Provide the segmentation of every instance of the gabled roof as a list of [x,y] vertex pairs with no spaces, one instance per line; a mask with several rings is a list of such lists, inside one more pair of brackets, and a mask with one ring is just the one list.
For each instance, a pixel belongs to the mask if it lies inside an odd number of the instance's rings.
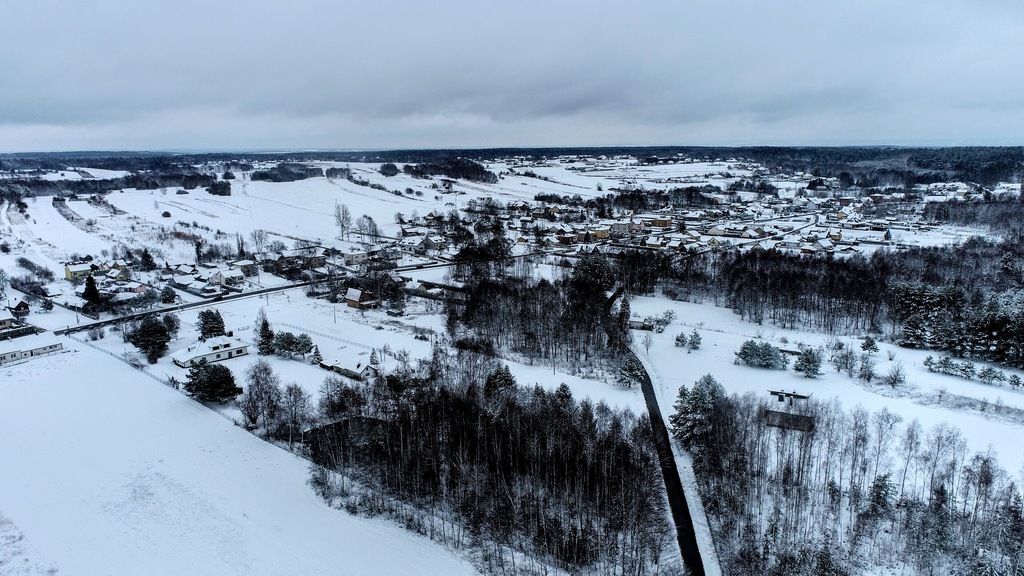
[[189,347],[177,351],[171,355],[172,359],[179,362],[184,362],[200,356],[227,350],[235,350],[249,346],[237,338],[232,338],[224,336],[218,336],[209,339],[204,342],[199,342]]

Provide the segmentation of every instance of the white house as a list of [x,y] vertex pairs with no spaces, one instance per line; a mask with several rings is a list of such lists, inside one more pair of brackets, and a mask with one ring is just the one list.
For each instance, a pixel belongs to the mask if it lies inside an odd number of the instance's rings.
[[63,348],[63,344],[51,335],[39,334],[8,340],[0,341],[0,366],[20,361],[61,352]]
[[218,336],[196,344],[192,346],[178,351],[171,355],[173,362],[184,369],[190,367],[195,363],[204,360],[211,363],[225,360],[248,354],[248,345],[237,339],[224,336]]
[[0,308],[0,330],[5,330],[11,328],[15,325],[15,318],[13,314],[8,310],[4,308]]

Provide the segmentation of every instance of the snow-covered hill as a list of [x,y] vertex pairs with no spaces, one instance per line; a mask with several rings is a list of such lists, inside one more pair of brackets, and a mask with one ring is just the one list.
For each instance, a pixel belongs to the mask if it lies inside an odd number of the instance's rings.
[[260,440],[183,395],[82,344],[64,338],[64,345],[77,351],[0,369],[0,507],[9,529],[2,533],[26,543],[10,564],[0,563],[0,574],[14,573],[31,564],[55,566],[59,574],[179,575],[184,574],[252,575],[471,574],[473,566],[441,547],[385,521],[355,517],[326,506],[306,484],[307,463],[287,452]]

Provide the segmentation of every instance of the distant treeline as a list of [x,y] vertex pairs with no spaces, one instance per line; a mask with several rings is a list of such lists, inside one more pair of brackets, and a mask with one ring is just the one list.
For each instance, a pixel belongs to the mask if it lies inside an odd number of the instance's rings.
[[34,179],[22,179],[0,180],[0,197],[11,198],[18,198],[30,195],[54,195],[66,192],[81,195],[97,194],[115,190],[132,188],[146,190],[163,188],[180,187],[191,190],[200,187],[210,187],[217,179],[210,175],[176,169],[164,172],[144,172],[111,179],[92,179],[53,181]]
[[309,178],[325,176],[322,168],[308,166],[295,163],[283,162],[272,168],[253,172],[250,180],[257,181],[284,182],[298,181]]
[[776,170],[799,171],[824,177],[844,177],[859,187],[908,187],[914,184],[958,180],[990,185],[1000,181],[1018,181],[1024,173],[1024,147],[962,147],[940,148],[866,147],[680,147],[608,147],[456,149],[428,150],[282,152],[278,153],[207,153],[185,154],[110,152],[0,154],[0,170],[19,169],[62,169],[68,165],[127,170],[164,170],[172,166],[210,162],[254,162],[261,161],[302,162],[307,161],[431,163],[444,163],[455,158],[479,161],[513,157],[541,159],[563,156],[631,156],[652,164],[668,161],[677,156],[709,160],[733,158],[754,161]]
[[802,326],[830,332],[875,332],[891,334],[903,346],[940,350],[955,355],[1024,368],[1024,237],[1014,236],[1002,241],[974,237],[959,246],[914,248],[896,253],[880,250],[868,257],[859,255],[838,259],[802,256],[758,248],[744,252],[711,252],[674,259],[668,257],[626,258],[620,265],[630,262],[627,276],[634,278],[633,292],[651,291],[658,285],[667,295],[686,300],[711,299],[736,311],[746,320],[790,327]]
[[441,175],[456,179],[461,179],[478,182],[491,183],[497,182],[497,175],[487,170],[479,163],[462,158],[446,158],[438,161],[420,163],[415,165],[407,164],[402,168],[404,172],[414,177],[423,178],[436,175]]

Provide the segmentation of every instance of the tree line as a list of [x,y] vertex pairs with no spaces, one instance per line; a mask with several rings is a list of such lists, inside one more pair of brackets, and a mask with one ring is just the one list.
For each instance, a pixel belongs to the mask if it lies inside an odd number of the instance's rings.
[[[327,424],[306,435],[314,462],[311,481],[322,495],[353,510],[387,514],[402,520],[408,527],[451,545],[475,547],[492,573],[521,573],[552,565],[571,572],[651,574],[672,541],[659,482],[657,458],[646,417],[613,410],[606,405],[576,400],[564,384],[555,391],[519,386],[509,370],[488,354],[437,344],[431,358],[413,367],[406,359],[396,371],[359,385],[336,377],[327,378],[321,392],[320,414]],[[330,470],[357,483],[342,483]]]
[[712,523],[717,548],[727,573],[751,575],[852,574],[873,566],[904,566],[915,574],[1021,574],[1024,570],[1024,497],[1012,474],[1000,468],[997,455],[992,450],[970,454],[959,431],[944,422],[927,429],[884,408],[873,413],[861,407],[845,411],[835,399],[829,402],[808,401],[787,410],[815,421],[810,431],[768,425],[766,411],[778,409],[750,394],[728,396],[711,375],[680,391],[672,421],[673,435],[692,455],[703,501]]

